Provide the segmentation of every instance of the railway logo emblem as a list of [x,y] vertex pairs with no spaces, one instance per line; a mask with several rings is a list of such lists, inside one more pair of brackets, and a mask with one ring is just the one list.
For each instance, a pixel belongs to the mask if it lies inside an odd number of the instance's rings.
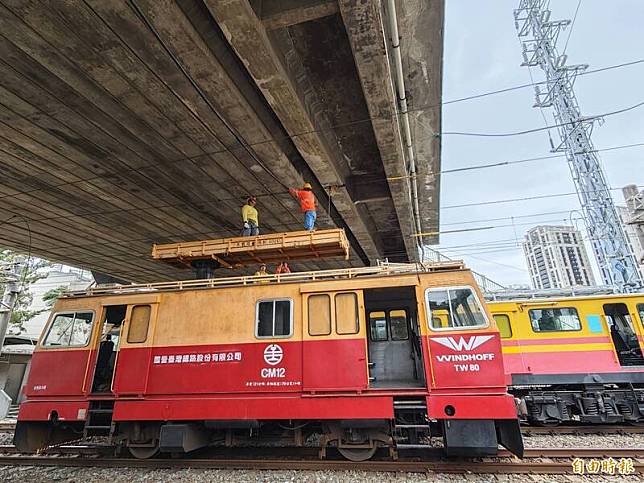
[[272,365],[277,365],[282,361],[283,357],[283,350],[279,345],[275,344],[271,344],[266,347],[264,351],[264,359],[267,364]]
[[494,337],[491,335],[487,335],[485,336],[473,336],[466,340],[466,338],[461,336],[458,341],[453,337],[438,337],[432,338],[432,340],[446,347],[460,352],[465,351],[472,351]]

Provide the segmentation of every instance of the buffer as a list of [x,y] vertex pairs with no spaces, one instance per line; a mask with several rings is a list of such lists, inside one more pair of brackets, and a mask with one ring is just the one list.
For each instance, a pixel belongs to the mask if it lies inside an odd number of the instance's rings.
[[260,263],[277,263],[281,261],[292,261],[339,257],[349,260],[349,243],[343,229],[327,229],[323,230],[287,232],[247,237],[238,237],[167,244],[153,244],[152,258],[177,266],[195,268],[199,271],[203,269],[212,269],[222,267],[232,269]]

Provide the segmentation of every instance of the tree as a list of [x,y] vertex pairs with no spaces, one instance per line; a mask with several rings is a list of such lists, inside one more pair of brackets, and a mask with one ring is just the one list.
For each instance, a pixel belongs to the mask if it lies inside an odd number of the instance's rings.
[[65,286],[61,286],[51,289],[43,294],[42,299],[44,301],[48,308],[51,308],[59,297],[66,291],[69,289]]
[[[26,257],[10,250],[2,250],[0,253],[0,266],[11,271],[15,264],[22,260],[22,268],[19,275],[19,284],[20,290],[10,320],[10,324],[20,332],[24,329],[24,323],[43,311],[29,310],[33,300],[33,296],[30,292],[29,287],[36,281],[46,277],[47,273],[43,269],[52,265],[44,260],[31,257]],[[4,293],[6,280],[6,276],[0,275],[0,294]]]

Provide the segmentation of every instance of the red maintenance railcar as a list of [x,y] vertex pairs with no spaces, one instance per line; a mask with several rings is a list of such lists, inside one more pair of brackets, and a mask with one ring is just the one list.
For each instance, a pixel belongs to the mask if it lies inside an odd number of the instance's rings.
[[[428,437],[441,436],[448,454],[472,455],[495,454],[499,443],[521,456],[523,449],[514,400],[506,392],[499,334],[470,271],[454,263],[428,266],[391,265],[369,268],[165,283],[90,290],[86,293],[68,295],[58,301],[35,351],[15,434],[15,445],[24,452],[84,436],[105,435],[137,457],[149,457],[160,452],[180,453],[215,444],[237,445],[270,438],[301,445],[314,433],[321,435],[322,454],[331,446],[351,460],[364,460],[383,447],[395,454],[397,449],[428,446]],[[428,323],[434,315],[444,322],[438,326]]]

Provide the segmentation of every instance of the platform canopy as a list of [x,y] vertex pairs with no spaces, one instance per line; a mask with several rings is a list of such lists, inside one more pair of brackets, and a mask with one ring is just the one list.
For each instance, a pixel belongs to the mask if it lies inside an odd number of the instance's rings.
[[239,237],[153,245],[152,258],[177,266],[191,266],[194,261],[213,260],[222,267],[231,269],[257,265],[261,263],[273,263],[320,259],[342,258],[349,260],[349,243],[343,229],[328,229],[324,230],[288,232],[246,237]]

